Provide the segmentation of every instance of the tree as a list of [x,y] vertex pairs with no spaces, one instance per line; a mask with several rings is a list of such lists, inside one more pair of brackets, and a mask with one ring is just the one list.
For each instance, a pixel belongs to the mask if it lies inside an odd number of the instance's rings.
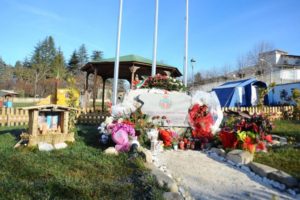
[[57,52],[55,48],[54,39],[50,36],[46,37],[44,41],[38,43],[31,58],[31,67],[33,71],[34,75],[34,93],[35,97],[37,95],[38,83],[41,80],[52,76],[54,75],[50,73],[53,72],[53,71],[51,67],[53,64]]
[[198,72],[194,75],[194,83],[200,83],[202,80],[203,79],[201,74],[202,73]]
[[252,50],[248,52],[247,57],[248,62],[249,66],[255,66],[259,64],[260,62],[260,54],[267,51],[272,51],[270,50],[274,49],[274,45],[266,41],[261,41],[254,46]]
[[0,76],[3,75],[4,72],[6,67],[6,64],[0,56]]
[[79,65],[81,67],[85,65],[88,61],[88,56],[86,48],[84,44],[83,44],[79,47],[78,51],[78,55]]
[[60,78],[64,78],[65,76],[66,71],[65,64],[65,60],[62,52],[59,47],[53,62],[52,74],[55,75],[52,77]]
[[80,68],[79,62],[79,58],[76,50],[74,50],[68,63],[68,68],[70,72],[74,75],[78,73]]
[[91,57],[91,61],[100,61],[101,60],[103,56],[103,52],[102,51],[94,50]]

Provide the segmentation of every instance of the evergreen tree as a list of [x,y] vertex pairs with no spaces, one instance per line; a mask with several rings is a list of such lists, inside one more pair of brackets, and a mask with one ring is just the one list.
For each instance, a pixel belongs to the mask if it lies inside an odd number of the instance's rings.
[[16,60],[15,67],[16,68],[22,68],[23,67],[22,62],[18,60],[17,62]]
[[101,60],[103,56],[103,52],[101,51],[94,50],[91,57],[91,61],[100,61]]
[[0,83],[4,82],[6,80],[5,76],[6,64],[0,56]]
[[68,63],[68,68],[70,72],[74,75],[78,73],[80,69],[79,60],[79,58],[76,50],[74,50]]
[[64,78],[65,76],[66,71],[65,66],[65,60],[62,52],[59,48],[54,59],[52,72],[53,76],[53,77],[60,78]]
[[88,54],[86,48],[84,44],[83,44],[79,47],[78,52],[79,66],[81,67],[85,65],[88,61]]
[[6,64],[0,56],[0,76],[4,73],[6,65]]
[[34,75],[34,95],[37,95],[37,92],[38,82],[43,79],[52,76],[51,72],[53,71],[51,68],[52,65],[56,56],[56,51],[54,42],[53,38],[50,36],[43,41],[38,43],[31,58],[31,67],[33,71]]

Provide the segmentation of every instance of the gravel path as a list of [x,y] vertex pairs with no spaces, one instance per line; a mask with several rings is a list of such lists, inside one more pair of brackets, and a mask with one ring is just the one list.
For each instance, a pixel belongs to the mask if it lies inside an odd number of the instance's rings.
[[198,151],[182,151],[165,151],[157,155],[157,164],[161,166],[166,166],[168,172],[179,181],[183,185],[188,188],[189,188],[191,196],[196,199],[214,199],[218,200],[231,199],[255,199],[259,200],[264,199],[293,199],[291,196],[281,193],[267,185],[255,181],[246,173],[239,170],[224,162],[220,162],[208,157],[205,153]]

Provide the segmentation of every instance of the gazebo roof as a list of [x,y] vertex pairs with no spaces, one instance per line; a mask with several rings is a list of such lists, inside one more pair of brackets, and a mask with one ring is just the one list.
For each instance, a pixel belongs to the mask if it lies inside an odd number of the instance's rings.
[[[137,67],[141,67],[134,73],[140,76],[138,77],[145,76],[150,76],[151,74],[152,60],[136,55],[125,55],[127,56],[122,56],[118,59],[120,60],[119,67],[119,77],[120,79],[124,79],[131,80],[131,72],[129,68],[133,66]],[[99,61],[88,62],[85,66],[83,66],[81,70],[91,74],[95,72],[95,69],[97,69],[97,74],[103,78],[106,79],[115,77],[114,76],[114,66],[115,58],[111,58],[107,59],[103,59]],[[157,66],[156,71],[161,74],[165,74],[166,71],[171,73],[169,74],[174,77],[178,77],[182,76],[181,72],[175,67],[165,64],[158,62],[157,61]]]

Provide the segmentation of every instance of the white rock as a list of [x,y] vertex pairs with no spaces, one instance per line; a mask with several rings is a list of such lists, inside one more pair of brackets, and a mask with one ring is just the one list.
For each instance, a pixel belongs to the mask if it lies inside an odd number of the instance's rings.
[[237,164],[246,164],[250,163],[253,159],[253,154],[249,153],[251,152],[236,149],[234,150],[233,150],[228,153],[227,153],[226,157],[227,159],[232,161]]
[[110,148],[105,149],[104,153],[106,154],[113,155],[118,155],[118,151],[113,147],[108,147]]
[[67,147],[68,145],[67,144],[63,142],[64,143],[60,143],[54,144],[54,148],[57,149],[63,149]]
[[52,144],[41,142],[39,142],[38,145],[39,150],[42,151],[52,151],[54,148]]
[[296,196],[296,192],[294,190],[290,189],[288,189],[287,192],[293,196]]
[[252,171],[248,168],[250,167],[247,167],[243,165],[242,167],[241,165],[241,169],[247,172],[248,172]]
[[233,162],[234,161],[228,160],[226,161],[231,165],[235,166],[237,164]]

